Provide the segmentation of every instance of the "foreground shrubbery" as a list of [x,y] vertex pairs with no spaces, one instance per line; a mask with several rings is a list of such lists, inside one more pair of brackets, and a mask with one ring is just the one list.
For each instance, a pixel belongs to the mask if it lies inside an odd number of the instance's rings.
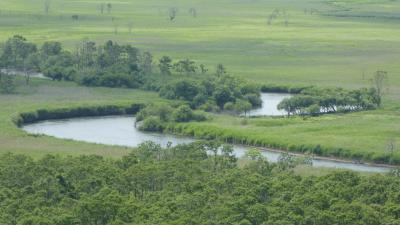
[[400,182],[399,178],[384,175],[362,176],[352,172],[336,172],[320,177],[300,177],[279,164],[271,164],[262,159],[251,161],[243,168],[238,167],[235,159],[227,148],[219,155],[206,155],[207,150],[214,150],[220,146],[212,143],[200,143],[163,149],[152,143],[146,143],[128,155],[119,160],[111,160],[96,156],[66,157],[48,156],[36,161],[26,156],[16,155],[1,155],[0,160],[0,225],[24,224],[59,225],[74,224],[91,225],[122,224],[254,224],[259,225],[280,224],[369,224],[373,225],[386,224],[398,224],[400,220]]

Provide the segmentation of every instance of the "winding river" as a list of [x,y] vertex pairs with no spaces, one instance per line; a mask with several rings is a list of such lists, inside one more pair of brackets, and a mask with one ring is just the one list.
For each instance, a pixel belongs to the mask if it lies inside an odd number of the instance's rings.
[[[193,138],[181,137],[173,135],[142,132],[135,127],[135,117],[131,116],[108,116],[106,117],[101,117],[79,118],[48,121],[44,121],[23,126],[23,130],[32,134],[42,134],[64,139],[69,139],[101,144],[135,147],[139,144],[145,141],[152,141],[164,146],[170,141],[174,145],[188,143],[195,141]],[[349,162],[343,162],[325,159],[313,159],[313,166],[318,167],[323,167],[347,169],[366,172],[388,172],[390,168],[363,164],[356,164]],[[276,162],[280,153],[263,148],[262,154],[271,162]],[[246,147],[240,146],[234,146],[234,152],[237,157],[245,155]]]

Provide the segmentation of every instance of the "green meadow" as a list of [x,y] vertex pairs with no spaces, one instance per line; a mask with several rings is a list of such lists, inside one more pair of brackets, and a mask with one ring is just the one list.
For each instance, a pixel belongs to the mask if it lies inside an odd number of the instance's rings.
[[[48,41],[59,41],[72,51],[80,41],[87,39],[104,42],[110,39],[123,43],[130,43],[144,51],[155,53],[155,61],[164,54],[176,59],[189,58],[209,66],[211,71],[218,62],[224,64],[230,74],[261,84],[311,85],[348,88],[369,87],[374,73],[378,70],[386,70],[389,75],[382,108],[374,111],[337,115],[329,115],[305,120],[264,118],[250,119],[243,125],[242,119],[225,115],[214,115],[210,121],[203,123],[191,123],[184,126],[202,130],[210,127],[220,132],[227,129],[255,139],[267,139],[279,145],[320,145],[326,147],[348,149],[353,152],[361,152],[373,155],[385,152],[389,139],[400,143],[400,1],[386,0],[340,0],[336,1],[320,0],[181,0],[172,1],[150,0],[145,1],[131,0],[107,0],[112,6],[109,14],[105,8],[104,13],[100,13],[101,3],[95,0],[78,1],[50,0],[49,14],[45,13],[44,0],[1,0],[0,5],[0,42],[15,34],[19,34],[39,44]],[[109,156],[117,156],[125,153],[123,148],[101,146],[75,142],[58,140],[48,137],[35,137],[25,134],[12,124],[11,118],[18,113],[43,108],[71,107],[88,104],[98,104],[144,102],[158,98],[156,93],[133,90],[82,87],[66,82],[55,82],[35,80],[31,87],[21,87],[18,95],[0,95],[0,152],[8,151],[38,155],[53,152],[64,154],[96,153]],[[168,18],[168,10],[173,7],[177,9],[176,19],[171,22]],[[189,8],[195,8],[197,12],[196,18],[189,14]],[[278,9],[278,16],[269,22],[269,16]]]

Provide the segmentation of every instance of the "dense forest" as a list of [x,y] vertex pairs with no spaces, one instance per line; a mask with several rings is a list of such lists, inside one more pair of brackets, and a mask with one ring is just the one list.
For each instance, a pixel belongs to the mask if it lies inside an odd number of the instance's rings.
[[34,160],[27,156],[9,154],[0,156],[0,223],[5,224],[32,225],[30,224],[53,225],[81,224],[86,225],[159,224],[237,224],[245,225],[290,224],[384,224],[389,225],[400,224],[400,179],[393,174],[364,176],[351,172],[335,172],[319,177],[298,176],[292,171],[294,161],[282,158],[278,164],[270,164],[256,153],[249,154],[245,163],[240,163],[232,154],[232,148],[213,142],[199,142],[188,145],[181,145],[164,149],[154,143],[148,142],[143,144],[136,150],[119,160],[106,159],[98,156],[62,157],[49,155],[39,160]]

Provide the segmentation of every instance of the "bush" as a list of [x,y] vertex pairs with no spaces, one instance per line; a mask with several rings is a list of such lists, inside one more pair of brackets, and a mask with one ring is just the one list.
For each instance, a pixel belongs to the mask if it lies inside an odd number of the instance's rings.
[[163,132],[164,128],[162,121],[158,118],[154,116],[149,116],[151,117],[146,118],[143,122],[139,128],[140,130],[152,132]]
[[173,115],[172,117],[175,122],[188,122],[192,120],[194,116],[193,117],[193,112],[191,108],[190,107],[186,105],[183,105],[174,110]]

